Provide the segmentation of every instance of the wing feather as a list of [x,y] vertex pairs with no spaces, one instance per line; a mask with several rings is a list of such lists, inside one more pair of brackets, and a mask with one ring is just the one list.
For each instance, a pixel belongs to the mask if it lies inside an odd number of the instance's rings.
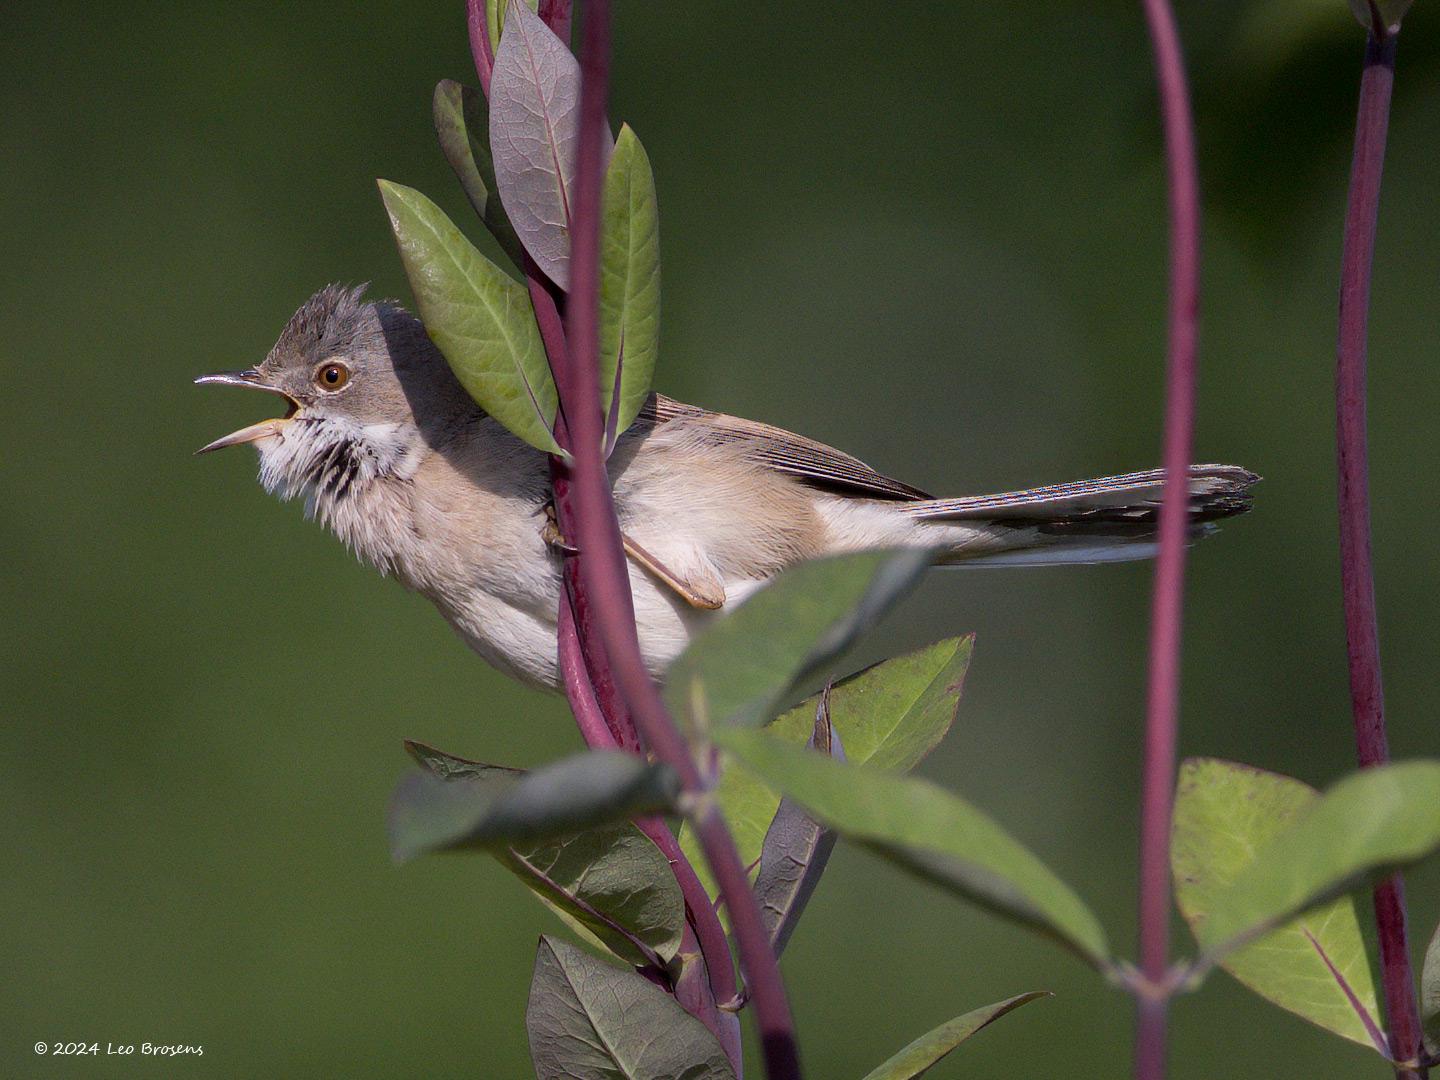
[[755,454],[756,458],[775,471],[792,475],[815,487],[877,499],[907,502],[927,501],[933,497],[922,490],[885,476],[859,460],[834,448],[777,427],[699,408],[653,393],[637,419],[657,426],[680,420],[686,421],[717,445],[743,443]]

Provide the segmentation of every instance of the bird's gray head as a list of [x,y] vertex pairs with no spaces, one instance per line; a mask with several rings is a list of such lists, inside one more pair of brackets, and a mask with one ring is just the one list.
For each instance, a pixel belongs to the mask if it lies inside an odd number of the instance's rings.
[[291,318],[265,360],[252,369],[202,376],[195,382],[252,387],[279,396],[288,404],[284,414],[249,426],[208,444],[199,453],[254,442],[259,454],[263,486],[287,498],[302,493],[317,501],[340,502],[381,476],[408,476],[424,443],[445,437],[448,431],[479,413],[415,318],[394,303],[361,301],[365,286],[353,289],[331,285],[312,296]]

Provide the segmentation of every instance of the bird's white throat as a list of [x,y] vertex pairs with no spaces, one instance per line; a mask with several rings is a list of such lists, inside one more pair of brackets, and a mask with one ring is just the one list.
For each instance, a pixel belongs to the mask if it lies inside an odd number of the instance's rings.
[[301,412],[278,433],[257,443],[260,483],[269,492],[286,501],[303,495],[307,515],[329,528],[359,556],[386,573],[394,573],[397,542],[409,526],[401,519],[400,506],[389,506],[419,466],[425,445],[415,425],[406,423],[357,424],[346,419],[308,416]]

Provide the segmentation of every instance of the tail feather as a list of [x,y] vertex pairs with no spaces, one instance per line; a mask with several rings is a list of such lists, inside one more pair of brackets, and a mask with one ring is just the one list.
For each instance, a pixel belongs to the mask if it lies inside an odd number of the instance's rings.
[[[1002,565],[1104,562],[1144,558],[1153,556],[1165,475],[1164,470],[1158,469],[992,495],[921,501],[897,507],[905,515],[938,525],[971,526],[970,537],[941,559],[947,564]],[[1189,517],[1192,537],[1198,538],[1213,530],[1212,522],[1249,511],[1251,503],[1250,487],[1261,478],[1241,467],[1225,465],[1194,465],[1189,470]]]

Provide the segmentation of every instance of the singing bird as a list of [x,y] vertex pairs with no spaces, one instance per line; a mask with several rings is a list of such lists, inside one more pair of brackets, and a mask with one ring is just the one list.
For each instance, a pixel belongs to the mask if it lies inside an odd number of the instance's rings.
[[[258,449],[260,483],[281,498],[305,497],[307,510],[366,562],[431,600],[467,645],[500,670],[532,686],[558,688],[556,618],[562,585],[562,545],[548,516],[550,492],[547,456],[514,436],[473,402],[416,318],[395,303],[363,301],[363,290],[332,285],[315,294],[292,316],[266,360],[251,369],[202,376],[195,382],[250,387],[283,398],[286,411],[217,440],[198,452],[249,443]],[[923,546],[941,566],[1000,566],[1123,561],[1154,553],[1163,473],[1153,470],[992,495],[940,499],[879,473],[843,452],[784,430],[653,395],[636,422],[620,439],[608,464],[629,561],[639,639],[648,668],[658,677],[716,610],[734,606],[784,568],[817,556],[885,547]],[[1256,475],[1233,465],[1196,465],[1189,472],[1191,535],[1210,531],[1210,522],[1246,511]]]

